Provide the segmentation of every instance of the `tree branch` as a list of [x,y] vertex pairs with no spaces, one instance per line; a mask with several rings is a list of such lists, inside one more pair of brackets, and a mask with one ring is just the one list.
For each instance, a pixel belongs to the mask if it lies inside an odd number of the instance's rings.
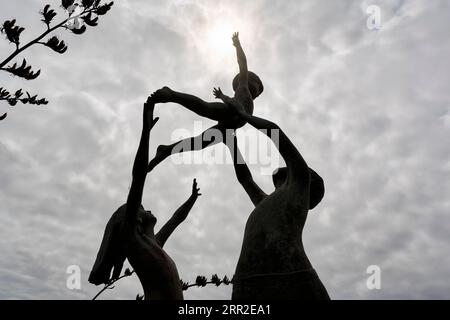
[[102,289],[94,296],[92,300],[96,300],[97,297],[101,294],[108,289],[114,289],[113,284],[123,278],[131,276],[136,271],[131,271],[127,268],[125,271],[124,275],[123,275],[116,279],[111,280],[108,284],[105,285],[103,289]]
[[84,10],[81,13],[74,16],[68,18],[62,21],[54,26],[50,28],[50,26],[47,26],[47,30],[44,32],[39,36],[25,45],[21,47],[20,47],[16,43],[16,50],[8,57],[3,61],[0,64],[0,69],[4,70],[3,67],[19,54],[31,46],[37,43],[50,33],[61,27],[65,24],[70,21],[78,18],[83,15],[87,13],[93,12],[96,8],[92,8],[88,10]]

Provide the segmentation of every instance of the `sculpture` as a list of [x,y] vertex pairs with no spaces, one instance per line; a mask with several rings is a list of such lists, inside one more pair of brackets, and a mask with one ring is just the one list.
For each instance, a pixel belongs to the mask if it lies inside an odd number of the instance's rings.
[[[225,129],[236,129],[242,127],[246,123],[229,110],[225,103],[211,102],[206,102],[195,96],[174,91],[167,87],[163,87],[155,92],[151,95],[155,103],[164,103],[171,102],[179,104],[199,115],[219,122],[218,124],[206,130],[198,136],[185,139],[169,145],[160,145],[157,149],[155,157],[150,161],[148,170],[151,171],[161,162],[172,154],[189,151],[201,150],[209,146],[219,143]],[[240,71],[238,75],[233,79],[234,99],[240,103],[250,115],[253,113],[253,100],[257,98],[263,91],[264,87],[260,79],[255,73],[248,71],[247,64],[247,60],[239,39],[239,34],[235,33],[232,38],[233,44],[236,48],[237,58]],[[211,141],[209,137],[214,137],[215,139]]]
[[[134,164],[132,182],[126,204],[121,206],[113,215],[107,225],[100,249],[93,268],[89,277],[89,282],[97,285],[106,284],[119,277],[125,258],[127,258],[139,278],[144,290],[144,296],[146,300],[155,299],[173,299],[178,300],[183,299],[182,289],[176,265],[163,249],[165,242],[180,223],[184,221],[200,194],[195,178],[193,183],[191,196],[173,215],[171,219],[164,225],[155,236],[154,229],[157,219],[150,211],[146,211],[141,204],[143,191],[147,173],[149,141],[150,131],[159,119],[153,119],[154,102],[149,98],[144,105],[143,126],[141,138]],[[110,275],[113,269],[112,278]]]
[[[233,157],[236,176],[255,206],[247,222],[241,252],[233,281],[232,299],[300,299],[329,300],[328,293],[313,268],[304,250],[302,242],[302,232],[309,210],[314,208],[323,199],[324,185],[322,178],[309,167],[295,146],[280,128],[273,122],[253,116],[253,100],[263,92],[263,86],[258,76],[248,71],[246,58],[236,32],[232,39],[236,48],[240,72],[233,81],[234,98],[224,95],[220,88],[214,88],[213,94],[221,103],[204,101],[194,96],[177,92],[165,87],[153,93],[144,106],[143,130],[133,169],[133,180],[126,204],[117,210],[108,223],[99,253],[89,279],[94,284],[108,283],[113,269],[112,279],[118,279],[125,258],[129,259],[143,286],[145,299],[183,299],[182,288],[175,264],[162,248],[166,240],[174,230],[186,217],[200,194],[194,178],[192,195],[155,236],[153,229],[157,219],[141,206],[142,194],[147,173],[172,154],[192,150],[199,150],[221,141],[226,143]],[[148,164],[148,143],[150,131],[158,120],[153,118],[154,103],[175,102],[202,116],[218,121],[218,124],[208,129],[199,136],[186,139],[170,145],[159,145],[155,158]],[[237,146],[235,131],[247,123],[261,131],[274,141],[287,166],[279,169],[272,175],[276,190],[267,196],[255,182]],[[217,129],[220,139],[210,140],[206,138]],[[231,143],[223,134],[230,134],[234,136]],[[181,145],[189,148],[177,148]]]
[[214,90],[214,94],[236,112],[239,117],[257,129],[268,135],[274,142],[288,167],[278,169],[272,177],[276,190],[267,196],[254,181],[250,171],[244,161],[237,145],[236,136],[233,144],[229,145],[234,161],[237,178],[249,196],[255,207],[248,220],[246,225],[242,247],[233,282],[233,288],[232,299],[238,300],[247,299],[286,299],[329,300],[328,294],[306,255],[302,242],[302,232],[309,209],[313,209],[321,200],[324,194],[324,186],[322,178],[313,170],[307,166],[306,162],[293,144],[281,129],[273,122],[253,116],[247,113],[244,107],[233,99],[225,96],[219,88]]

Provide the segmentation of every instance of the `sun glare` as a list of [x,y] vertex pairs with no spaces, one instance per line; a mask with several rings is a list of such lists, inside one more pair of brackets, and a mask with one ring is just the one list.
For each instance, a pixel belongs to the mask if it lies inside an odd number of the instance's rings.
[[[235,49],[232,42],[232,36],[234,32],[239,32],[241,40],[251,38],[251,25],[249,21],[227,12],[221,12],[221,14],[216,14],[212,13],[201,27],[201,29],[194,30],[191,34],[192,39],[200,53],[204,58],[205,62],[217,68],[228,68],[227,71],[234,66],[236,66],[236,56]],[[244,42],[244,48],[249,50],[250,44]]]
[[236,32],[231,24],[224,22],[218,23],[214,25],[208,30],[207,35],[207,43],[210,48],[211,52],[220,57],[223,57],[233,52],[232,40],[231,39],[233,33]]

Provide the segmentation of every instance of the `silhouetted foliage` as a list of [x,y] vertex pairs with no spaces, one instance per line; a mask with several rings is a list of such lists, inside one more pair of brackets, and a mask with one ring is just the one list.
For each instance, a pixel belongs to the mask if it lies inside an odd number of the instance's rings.
[[219,278],[217,274],[213,274],[215,275],[212,275],[210,280],[209,280],[204,276],[197,276],[196,280],[194,284],[190,284],[181,280],[180,281],[182,286],[182,290],[185,291],[192,287],[204,287],[209,284],[213,284],[217,287],[223,284],[225,285],[229,285],[232,283],[226,275],[223,279]]
[[18,47],[20,43],[20,34],[26,29],[15,25],[16,21],[15,19],[12,20],[8,20],[3,23],[2,27],[2,31],[6,34],[7,38],[10,42],[15,44]]
[[202,287],[206,286],[208,281],[207,282],[207,278],[203,276],[197,276],[195,283],[197,286]]
[[[182,286],[182,290],[185,291],[194,286],[199,287],[204,287],[209,284],[213,284],[217,287],[223,284],[225,285],[229,285],[233,282],[231,282],[226,275],[223,279],[219,278],[217,274],[214,274],[209,281],[205,276],[197,276],[196,280],[194,284],[189,284],[188,282],[184,282],[180,278],[180,282]],[[115,288],[112,285],[121,279],[131,276],[135,271],[127,268],[122,276],[121,276],[116,279],[111,279],[109,283],[104,286],[96,295],[92,300],[96,300],[100,294],[109,289],[110,290]],[[137,294],[136,300],[144,300],[144,295]]]
[[57,14],[53,9],[50,9],[50,5],[47,4],[44,8],[44,9],[41,13],[43,17],[42,21],[46,24],[48,28],[50,28],[50,24],[53,19]]
[[45,44],[46,46],[59,53],[62,54],[67,51],[67,46],[63,40],[59,40],[56,36],[52,36]]
[[219,278],[217,274],[214,274],[209,281],[205,276],[197,276],[196,280],[194,284],[191,284],[181,281],[182,286],[183,290],[184,291],[188,290],[191,287],[197,286],[198,287],[204,287],[209,284],[214,284],[215,286],[219,286],[223,284],[228,285],[232,283],[228,278],[226,275],[223,279]]
[[19,66],[15,63],[11,66],[4,69],[4,70],[13,74],[19,77],[21,77],[27,80],[32,80],[37,78],[40,74],[40,70],[36,71],[32,71],[30,65],[27,65],[27,63],[26,59],[23,59],[23,63]]
[[[15,62],[11,65],[7,65],[21,53],[33,45],[40,44],[45,46],[60,54],[65,53],[68,48],[65,42],[57,37],[49,34],[60,28],[64,28],[78,35],[82,34],[87,31],[87,26],[94,27],[98,25],[98,16],[104,15],[111,9],[113,2],[104,3],[100,0],[62,0],[61,5],[66,11],[67,17],[58,23],[52,23],[54,19],[58,14],[48,3],[40,13],[42,17],[41,21],[46,25],[47,30],[33,40],[25,44],[21,44],[21,35],[25,28],[16,24],[16,19],[12,19],[4,21],[0,28],[1,33],[5,35],[7,40],[16,46],[14,52],[0,63],[0,71],[4,71],[10,73],[15,76],[28,80],[35,80],[40,74],[40,70],[34,71],[24,58],[21,64]],[[27,91],[25,97],[23,97],[22,89],[18,90],[13,95],[6,89],[2,87],[1,90],[0,100],[5,100],[11,107],[20,102],[24,104],[41,105],[49,103],[45,98],[38,99],[36,95],[32,96]],[[0,121],[6,118],[7,114],[0,115]]]
[[98,24],[98,17],[92,18],[92,13],[89,13],[87,16],[83,17],[83,21],[88,25],[94,27],[92,26],[97,26]]
[[[111,290],[115,288],[113,285],[115,283],[121,279],[131,276],[136,271],[128,269],[127,267],[123,275],[115,279],[111,279],[108,284],[107,284],[96,294],[92,300],[96,300],[97,297],[106,290]],[[139,293],[136,298],[136,300],[142,300],[143,298],[142,296],[142,299],[139,299]]]
[[[7,90],[2,87],[0,87],[0,101],[2,100],[7,101],[10,106],[14,106],[19,102],[20,102],[24,104],[41,105],[45,105],[49,103],[48,102],[45,98],[38,99],[37,95],[32,96],[27,92],[25,92],[26,96],[24,98],[22,89],[18,90],[13,94],[12,94]],[[5,119],[6,115],[6,114],[1,117],[0,120]]]
[[137,294],[136,299],[137,300],[143,300],[144,299],[144,295],[141,295]]

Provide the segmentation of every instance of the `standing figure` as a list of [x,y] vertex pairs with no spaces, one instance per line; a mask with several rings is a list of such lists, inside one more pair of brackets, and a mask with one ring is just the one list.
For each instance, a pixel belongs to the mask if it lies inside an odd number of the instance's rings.
[[304,159],[283,131],[273,122],[253,116],[247,113],[244,107],[231,98],[224,95],[219,88],[214,90],[214,94],[236,112],[241,119],[267,135],[272,139],[286,163],[287,167],[278,169],[273,175],[273,182],[276,190],[267,196],[253,180],[250,170],[245,163],[237,146],[236,137],[233,144],[229,146],[235,165],[235,169],[238,180],[249,196],[255,207],[249,217],[246,225],[242,247],[233,282],[233,288],[232,299],[240,300],[245,299],[320,300],[329,300],[328,293],[313,268],[305,252],[302,241],[302,233],[309,210],[318,205],[324,194],[324,184],[322,179],[315,171],[308,167]]
[[[153,93],[152,97],[155,103],[165,103],[170,102],[179,104],[199,115],[218,122],[216,125],[206,130],[198,136],[185,139],[170,145],[160,145],[157,149],[156,155],[151,161],[148,168],[150,172],[157,165],[172,154],[184,152],[201,150],[207,147],[223,141],[223,135],[226,129],[236,129],[242,127],[246,122],[231,112],[225,103],[217,102],[206,102],[195,96],[174,91],[167,87],[165,87]],[[243,106],[248,114],[252,114],[254,106],[253,101],[263,92],[264,87],[260,79],[255,73],[248,71],[247,60],[239,39],[239,34],[235,33],[232,38],[233,44],[236,48],[237,57],[239,68],[239,73],[234,79],[232,84],[235,92],[233,99],[238,102]]]
[[171,219],[164,225],[155,236],[154,229],[157,219],[150,211],[146,211],[141,204],[144,186],[147,173],[149,141],[150,131],[159,119],[153,119],[154,102],[149,98],[144,106],[142,135],[134,163],[132,175],[132,182],[126,204],[122,205],[113,215],[107,224],[101,246],[94,265],[89,277],[89,282],[97,285],[110,283],[110,281],[119,277],[126,257],[134,269],[144,289],[144,296],[146,300],[160,299],[177,300],[183,299],[182,287],[175,263],[163,249],[165,242],[180,223],[184,221],[200,194],[195,178],[193,183],[191,196],[173,215]]

